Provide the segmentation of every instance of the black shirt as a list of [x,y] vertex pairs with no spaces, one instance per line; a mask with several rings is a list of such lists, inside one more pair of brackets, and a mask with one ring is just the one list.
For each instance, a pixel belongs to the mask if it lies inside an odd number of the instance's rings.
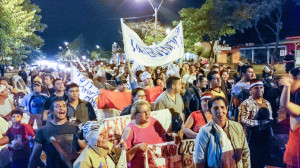
[[35,141],[36,142],[42,144],[43,151],[45,151],[47,157],[46,164],[47,162],[47,167],[52,168],[62,168],[67,167],[67,166],[64,161],[62,161],[59,154],[50,139],[52,136],[58,141],[60,145],[63,149],[68,155],[76,154],[79,148],[79,146],[77,142],[78,138],[77,134],[79,130],[77,126],[69,122],[64,123],[66,124],[60,125],[56,125],[52,123],[49,122],[44,126],[39,129],[36,134]]

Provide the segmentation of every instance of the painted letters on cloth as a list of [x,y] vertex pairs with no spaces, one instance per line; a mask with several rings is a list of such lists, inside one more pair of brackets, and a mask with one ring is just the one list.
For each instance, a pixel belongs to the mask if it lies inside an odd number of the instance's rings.
[[121,21],[124,47],[127,59],[133,60],[137,63],[141,65],[148,66],[160,66],[170,62],[172,62],[184,56],[184,50],[183,31],[181,22],[172,30],[162,42],[156,45],[152,46],[147,46],[134,31],[129,28],[126,24]]
[[[131,122],[131,115],[127,115],[123,116],[108,118],[104,120],[104,124],[106,128],[108,133],[108,137],[109,141],[115,144],[118,144],[122,135],[123,131],[127,125]],[[170,112],[169,109],[163,109],[165,110],[153,111],[151,112],[151,116],[159,121],[165,130],[168,130],[171,125],[172,117]]]
[[195,166],[193,162],[194,144],[194,139],[188,139],[182,141],[179,146],[169,143],[157,144],[148,146],[151,148],[148,151],[147,155],[148,161],[148,166],[147,162],[145,162],[146,167],[153,168],[194,168]]
[[71,68],[71,81],[75,83],[79,86],[79,98],[83,100],[87,101],[91,103],[94,109],[97,109],[97,104],[96,100],[99,94],[99,91],[90,80],[81,73],[78,69],[73,66]]

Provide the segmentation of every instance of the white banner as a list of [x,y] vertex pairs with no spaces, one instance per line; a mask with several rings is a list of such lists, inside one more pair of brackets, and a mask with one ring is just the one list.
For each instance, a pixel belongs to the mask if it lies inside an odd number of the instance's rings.
[[170,62],[172,62],[184,56],[184,48],[183,31],[181,22],[172,30],[162,42],[154,46],[147,46],[134,31],[129,28],[126,24],[121,21],[124,47],[127,58],[128,59],[136,61],[138,64],[146,66],[160,66]]
[[[108,118],[104,120],[104,124],[106,128],[108,133],[108,137],[109,141],[115,144],[118,144],[122,135],[123,131],[127,125],[131,122],[131,115],[123,115],[125,116],[120,116],[116,117]],[[165,110],[153,111],[151,113],[151,117],[152,117],[158,120],[166,131],[168,130],[171,125],[172,119],[171,113],[170,113],[169,109],[163,109]]]
[[97,104],[96,99],[98,98],[99,92],[98,88],[96,88],[90,80],[81,73],[78,69],[73,66],[71,68],[71,81],[75,83],[79,86],[79,97],[82,101],[83,100],[90,102],[95,110],[97,109]]

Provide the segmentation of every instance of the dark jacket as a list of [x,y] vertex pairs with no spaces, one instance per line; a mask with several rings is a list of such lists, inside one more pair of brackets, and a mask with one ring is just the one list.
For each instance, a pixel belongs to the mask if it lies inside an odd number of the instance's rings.
[[196,111],[201,110],[201,104],[200,91],[195,85],[191,85],[185,93],[183,97],[184,107],[185,117],[188,118],[188,117],[192,112]]

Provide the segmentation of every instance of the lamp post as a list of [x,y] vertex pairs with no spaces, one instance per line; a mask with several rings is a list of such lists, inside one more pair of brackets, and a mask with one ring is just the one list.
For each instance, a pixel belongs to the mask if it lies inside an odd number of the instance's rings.
[[157,35],[157,13],[162,4],[164,0],[162,0],[157,8],[155,7],[154,6],[151,0],[148,0],[152,7],[154,11],[155,21],[155,39]]

